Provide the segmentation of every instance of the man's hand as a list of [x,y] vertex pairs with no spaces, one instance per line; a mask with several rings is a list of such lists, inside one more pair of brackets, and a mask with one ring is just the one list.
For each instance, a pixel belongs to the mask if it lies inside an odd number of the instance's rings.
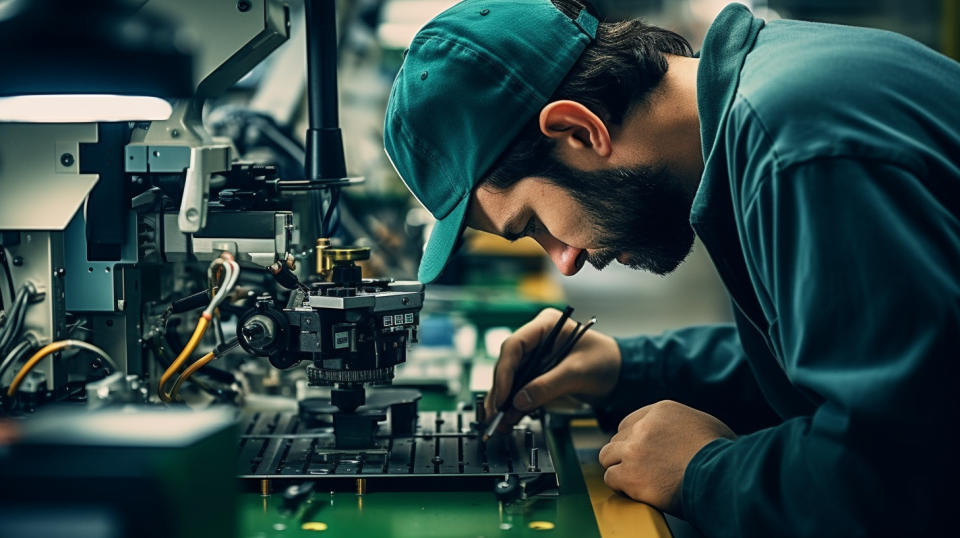
[[[551,401],[566,395],[573,395],[589,403],[598,401],[609,394],[615,386],[619,373],[621,362],[619,346],[613,338],[590,329],[577,343],[565,359],[550,371],[534,379],[519,391],[513,402],[514,409],[507,413],[501,423],[500,429],[509,428],[527,413]],[[519,329],[503,342],[494,376],[494,384],[484,403],[487,417],[492,418],[505,401],[511,389],[515,372],[520,364],[549,332],[562,315],[558,309],[549,308],[542,311],[531,321]],[[561,342],[574,328],[575,322],[568,319],[557,341]]]
[[621,491],[635,500],[649,504],[661,510],[681,516],[681,489],[684,473],[689,462],[700,449],[717,438],[735,439],[735,435],[728,427],[713,416],[673,401],[665,400],[642,408],[628,415],[619,425],[619,430],[599,452],[599,461],[606,470],[604,480],[610,488]]

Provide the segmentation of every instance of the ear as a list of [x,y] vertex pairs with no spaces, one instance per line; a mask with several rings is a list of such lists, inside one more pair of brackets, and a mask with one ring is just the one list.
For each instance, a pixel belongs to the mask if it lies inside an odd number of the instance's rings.
[[555,139],[560,144],[565,144],[574,150],[589,150],[601,157],[609,157],[612,150],[610,131],[602,120],[585,106],[578,102],[567,100],[549,102],[541,111],[539,118],[540,131],[547,137]]

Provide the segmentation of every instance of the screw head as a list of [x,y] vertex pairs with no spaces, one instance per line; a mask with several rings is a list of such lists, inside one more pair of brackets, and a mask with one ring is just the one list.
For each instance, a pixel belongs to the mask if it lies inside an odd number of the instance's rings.
[[483,9],[479,12],[481,16],[485,16],[489,14],[490,10],[488,9]]
[[422,80],[426,80],[428,77],[428,73],[427,71],[423,71],[420,76],[421,81]]
[[246,12],[250,10],[252,6],[251,2],[248,0],[239,0],[237,3],[237,9],[241,12]]
[[12,260],[13,265],[16,266],[22,266],[24,261],[22,257],[20,256],[15,256]]
[[60,157],[60,163],[65,167],[69,167],[73,165],[75,161],[74,156],[70,153],[63,153]]

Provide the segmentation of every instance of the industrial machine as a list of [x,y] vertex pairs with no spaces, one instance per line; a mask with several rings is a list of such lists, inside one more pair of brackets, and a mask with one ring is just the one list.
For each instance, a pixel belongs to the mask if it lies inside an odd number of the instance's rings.
[[[106,76],[101,88],[95,73],[69,71],[71,93],[162,97],[168,114],[134,111],[126,116],[92,116],[0,121],[0,376],[2,415],[18,423],[52,412],[44,423],[63,423],[52,410],[65,405],[90,417],[70,420],[73,430],[89,427],[89,435],[43,436],[23,428],[23,443],[63,457],[62,468],[84,468],[92,447],[125,455],[131,442],[162,455],[163,447],[195,442],[174,430],[136,437],[98,437],[104,422],[131,415],[168,424],[191,414],[182,407],[225,406],[230,412],[204,418],[225,425],[209,429],[220,447],[229,423],[238,428],[237,475],[253,491],[271,492],[283,487],[366,490],[367,480],[380,481],[378,489],[497,489],[505,500],[557,488],[557,476],[542,423],[528,418],[511,433],[481,442],[482,406],[472,401],[454,411],[420,411],[418,390],[388,387],[417,339],[425,291],[421,282],[364,277],[362,268],[372,249],[340,244],[335,233],[341,190],[361,181],[347,176],[338,120],[336,2],[325,0],[305,1],[308,127],[302,148],[292,138],[282,140],[303,168],[240,160],[233,141],[211,136],[203,117],[204,103],[221,95],[290,37],[290,8],[277,0],[214,2],[163,0],[136,3],[102,0],[85,7],[49,0],[1,14],[0,27],[44,25],[43,11],[61,8],[96,21],[89,29],[74,28],[37,54],[103,44],[103,50],[130,47],[113,62],[88,66]],[[155,87],[123,82],[123,61],[142,56],[146,42],[161,48]],[[0,475],[25,483],[42,470],[29,450],[13,450],[0,463]],[[43,88],[0,86],[0,101],[27,93],[60,92],[62,79]],[[128,34],[132,43],[95,43],[97,36]],[[276,410],[260,404],[279,395],[295,405]],[[190,80],[187,92],[169,88],[170,77]],[[120,528],[145,529],[125,518]],[[160,407],[178,408],[178,413],[158,415]],[[0,530],[12,522],[0,510]],[[77,481],[97,473],[76,472]]]

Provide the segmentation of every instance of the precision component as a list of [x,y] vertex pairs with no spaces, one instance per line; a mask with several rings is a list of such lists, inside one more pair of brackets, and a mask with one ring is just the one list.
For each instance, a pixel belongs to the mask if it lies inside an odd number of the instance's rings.
[[334,385],[329,402],[342,412],[332,416],[338,447],[370,446],[378,423],[386,418],[385,414],[372,410],[358,411],[366,403],[364,384],[386,384],[392,382],[395,366],[405,361],[407,346],[416,341],[420,310],[423,303],[423,285],[418,282],[397,282],[363,279],[361,269],[355,262],[370,258],[370,248],[345,247],[339,248],[325,247],[319,257],[330,266],[332,281],[315,284],[312,289],[305,289],[282,261],[277,261],[270,268],[281,284],[293,289],[286,308],[277,309],[269,296],[260,297],[255,308],[242,316],[239,322],[238,337],[243,349],[256,356],[266,356],[276,368],[287,368],[308,360],[307,375],[310,385]]

